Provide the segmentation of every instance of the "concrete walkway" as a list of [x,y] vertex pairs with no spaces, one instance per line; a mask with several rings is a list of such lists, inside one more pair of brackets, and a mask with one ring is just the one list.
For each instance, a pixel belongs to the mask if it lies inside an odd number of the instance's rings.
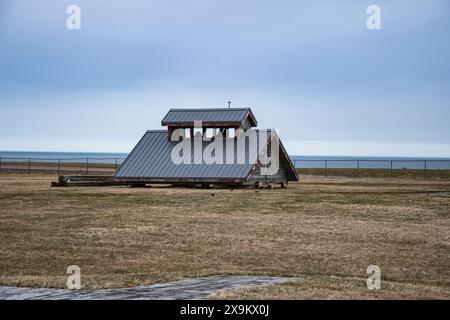
[[152,285],[116,289],[86,290],[46,289],[7,287],[0,286],[0,300],[23,300],[27,299],[34,300],[122,300],[173,300],[196,299],[203,298],[219,291],[223,291],[262,285],[288,282],[296,280],[293,278],[271,277],[253,276],[237,276],[221,275],[216,276],[192,279]]

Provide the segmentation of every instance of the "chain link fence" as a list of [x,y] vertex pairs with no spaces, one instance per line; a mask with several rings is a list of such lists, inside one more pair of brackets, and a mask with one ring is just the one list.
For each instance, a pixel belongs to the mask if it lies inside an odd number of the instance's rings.
[[125,159],[126,158],[42,158],[24,158],[2,157],[0,159],[0,173],[17,172],[32,174],[30,173],[48,173],[67,174],[113,174],[118,169]]
[[[433,159],[414,160],[364,159],[291,159],[292,163],[299,173],[305,175],[337,176],[358,177],[384,177],[399,178],[403,177],[438,178],[450,178],[450,159],[439,160]],[[100,174],[111,175],[118,169],[125,159],[124,157],[108,158],[26,158],[0,157],[0,173],[16,172],[25,173],[78,174]]]
[[450,178],[450,159],[437,160],[437,159],[410,160],[398,159],[394,160],[386,159],[328,159],[293,159],[292,161],[294,166],[300,174],[310,175],[335,176],[362,177],[385,177],[398,178],[407,177],[412,178],[416,177],[427,178]]

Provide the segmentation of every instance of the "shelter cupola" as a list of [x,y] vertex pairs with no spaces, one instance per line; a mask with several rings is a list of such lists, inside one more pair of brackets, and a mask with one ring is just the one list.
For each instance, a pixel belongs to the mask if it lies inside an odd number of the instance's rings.
[[257,121],[250,108],[212,108],[208,109],[170,109],[161,122],[162,126],[168,126],[168,139],[171,140],[172,132],[176,129],[185,129],[186,133],[186,136],[193,137],[199,133],[197,131],[200,123],[202,130],[201,135],[207,134],[209,130],[213,132],[220,130],[223,134],[228,129],[241,129],[246,130],[257,126]]

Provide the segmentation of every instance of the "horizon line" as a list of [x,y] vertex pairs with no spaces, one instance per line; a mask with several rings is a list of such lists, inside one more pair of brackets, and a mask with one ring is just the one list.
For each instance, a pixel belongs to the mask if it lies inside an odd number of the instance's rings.
[[[358,160],[357,158],[361,157],[365,158],[398,158],[420,160],[446,160],[450,161],[450,157],[440,156],[439,157],[433,156],[428,157],[416,156],[396,156],[382,155],[384,156],[376,155],[338,155],[334,154],[330,155],[299,154],[289,154],[288,152],[289,157],[314,157],[318,159],[309,159],[312,160],[322,160],[319,158],[328,157],[338,157],[343,158],[347,157],[350,160]],[[40,151],[22,150],[18,151],[10,150],[0,150],[0,153],[53,153],[68,154],[72,153],[85,154],[118,154],[129,155],[131,152],[115,152],[107,151],[109,152],[95,151]],[[369,160],[371,159],[364,159]]]

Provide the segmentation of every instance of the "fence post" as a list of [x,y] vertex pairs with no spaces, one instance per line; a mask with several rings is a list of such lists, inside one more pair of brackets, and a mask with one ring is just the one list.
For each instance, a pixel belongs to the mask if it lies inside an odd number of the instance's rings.
[[89,172],[89,158],[86,158],[86,174],[90,173]]
[[360,160],[357,160],[357,176],[359,179],[360,175]]
[[118,167],[118,158],[115,158],[115,171],[117,171]]
[[2,169],[2,159],[0,156],[0,173]]
[[392,179],[393,175],[393,162],[394,161],[390,160],[390,176]]
[[61,163],[61,159],[58,159],[58,177],[60,174],[60,169]]
[[424,174],[426,178],[427,176],[427,160],[424,160]]
[[31,172],[31,158],[29,158],[28,161],[28,174],[32,173]]
[[328,177],[328,173],[327,170],[328,172],[327,160],[325,160],[325,176]]

